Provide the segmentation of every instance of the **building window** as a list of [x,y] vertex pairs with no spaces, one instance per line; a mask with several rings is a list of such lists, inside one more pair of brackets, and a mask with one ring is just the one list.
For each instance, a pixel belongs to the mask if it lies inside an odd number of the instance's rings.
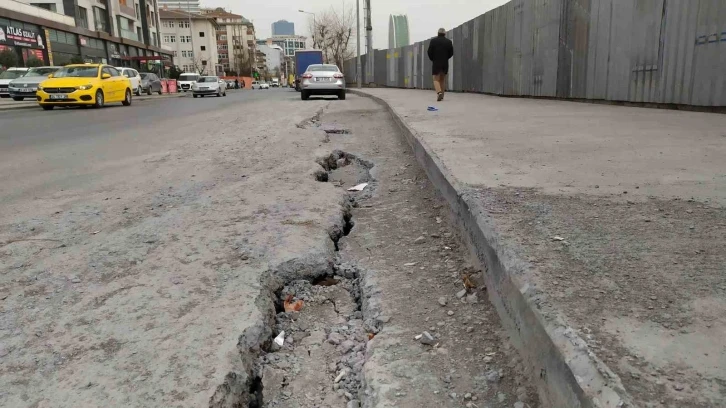
[[[176,41],[176,36],[174,35],[164,35],[163,38],[164,43],[175,43]],[[182,35],[180,38],[183,37]]]
[[189,50],[182,50],[181,55],[182,53],[182,57],[189,58],[193,58],[193,51]]
[[143,41],[143,36],[142,29],[141,27],[137,27],[137,33],[138,41]]
[[135,9],[136,19],[139,20],[140,20],[140,14],[139,5],[137,4],[135,4]]
[[154,12],[152,10],[151,15],[151,19],[150,24],[152,27],[155,26],[156,22],[156,17]]
[[45,9],[50,11],[55,12],[57,11],[55,3],[29,3],[33,6]]
[[94,22],[96,31],[109,32],[108,15],[105,10],[97,7],[93,7],[94,18]]
[[191,36],[180,36],[180,42],[183,43],[191,43]]
[[205,35],[205,33],[203,32],[199,32],[199,37],[204,37]]
[[153,46],[157,46],[159,45],[157,40],[157,36],[155,32],[152,32],[152,44]]
[[163,21],[162,24],[163,27],[166,28],[174,28],[174,21]]
[[202,46],[200,47],[201,51],[205,51],[206,49],[206,47],[204,46]]
[[184,20],[179,22],[179,27],[182,28],[190,28],[189,21]]
[[178,54],[176,50],[174,51],[172,51],[174,57],[175,57],[179,56],[176,54]]
[[87,9],[79,6],[77,6],[76,9],[76,26],[88,29],[88,22]]
[[219,38],[219,40],[224,41],[228,40],[227,39],[227,35],[225,33],[224,35],[220,35]]

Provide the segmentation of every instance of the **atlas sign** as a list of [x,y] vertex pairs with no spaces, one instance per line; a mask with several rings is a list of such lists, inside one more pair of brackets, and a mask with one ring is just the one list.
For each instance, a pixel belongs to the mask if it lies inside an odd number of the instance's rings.
[[4,42],[10,45],[25,47],[40,48],[45,48],[43,41],[42,36],[33,31],[11,26],[6,26],[4,30],[1,26],[0,29],[0,41]]

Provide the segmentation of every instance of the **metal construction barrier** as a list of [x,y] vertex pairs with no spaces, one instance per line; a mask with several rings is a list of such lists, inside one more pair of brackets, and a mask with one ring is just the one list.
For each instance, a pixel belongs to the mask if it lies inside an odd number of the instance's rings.
[[[456,91],[479,92],[510,96],[526,96],[703,106],[726,106],[726,0],[514,0],[452,29],[447,35],[454,43],[455,55],[450,63],[449,88]],[[431,64],[426,55],[429,40],[391,50],[374,50],[372,61],[364,54],[362,63],[364,84],[406,88],[432,88]],[[346,61],[344,69],[348,82],[355,83],[355,59]],[[437,27],[431,27],[432,36]]]

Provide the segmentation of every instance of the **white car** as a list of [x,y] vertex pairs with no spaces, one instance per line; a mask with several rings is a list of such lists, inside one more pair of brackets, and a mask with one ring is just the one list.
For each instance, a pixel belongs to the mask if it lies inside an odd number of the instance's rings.
[[178,88],[179,92],[183,91],[184,92],[191,91],[192,87],[200,77],[200,75],[195,73],[182,73],[178,79]]
[[134,69],[126,67],[115,67],[121,74],[123,76],[129,79],[131,83],[131,87],[134,93],[138,96],[140,96],[142,92],[142,88],[141,83],[142,79],[138,71]]
[[328,64],[315,64],[309,66],[306,71],[302,76],[301,87],[301,100],[308,100],[311,95],[333,95],[337,96],[339,100],[346,100],[346,85],[344,75],[336,65]]
[[270,85],[268,83],[264,82],[260,82],[259,85],[259,89],[270,89]]
[[202,97],[206,95],[226,96],[226,81],[216,76],[200,76],[192,86],[193,97],[195,98],[199,96]]
[[13,67],[15,68],[10,68],[0,73],[0,97],[5,98],[10,98],[9,89],[9,84],[12,80],[17,78],[22,77],[28,72],[28,68],[17,68]]

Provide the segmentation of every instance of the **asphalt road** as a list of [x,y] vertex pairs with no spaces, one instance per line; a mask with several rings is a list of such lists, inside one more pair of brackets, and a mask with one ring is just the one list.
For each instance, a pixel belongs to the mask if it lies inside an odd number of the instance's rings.
[[0,114],[0,407],[160,406],[204,407],[230,372],[239,369],[238,336],[262,319],[255,304],[263,272],[292,260],[327,268],[334,253],[328,230],[334,222],[343,223],[340,189],[314,179],[318,150],[335,148],[318,131],[296,127],[333,101],[301,101],[298,93],[285,89],[233,91],[223,98],[178,98],[138,101],[130,107],[112,106],[102,109],[17,110]]
[[116,103],[102,109],[60,108],[50,111],[31,109],[0,112],[0,177],[4,180],[0,185],[0,204],[6,204],[8,200],[18,198],[25,193],[31,193],[46,186],[74,187],[78,181],[88,182],[99,174],[86,170],[97,164],[122,161],[136,156],[166,149],[194,126],[203,126],[211,121],[220,122],[220,115],[242,115],[253,107],[270,106],[270,115],[274,114],[274,106],[278,103],[299,101],[299,94],[287,88],[282,89],[231,91],[224,97],[212,97],[196,98],[189,97],[137,101],[128,108]]

